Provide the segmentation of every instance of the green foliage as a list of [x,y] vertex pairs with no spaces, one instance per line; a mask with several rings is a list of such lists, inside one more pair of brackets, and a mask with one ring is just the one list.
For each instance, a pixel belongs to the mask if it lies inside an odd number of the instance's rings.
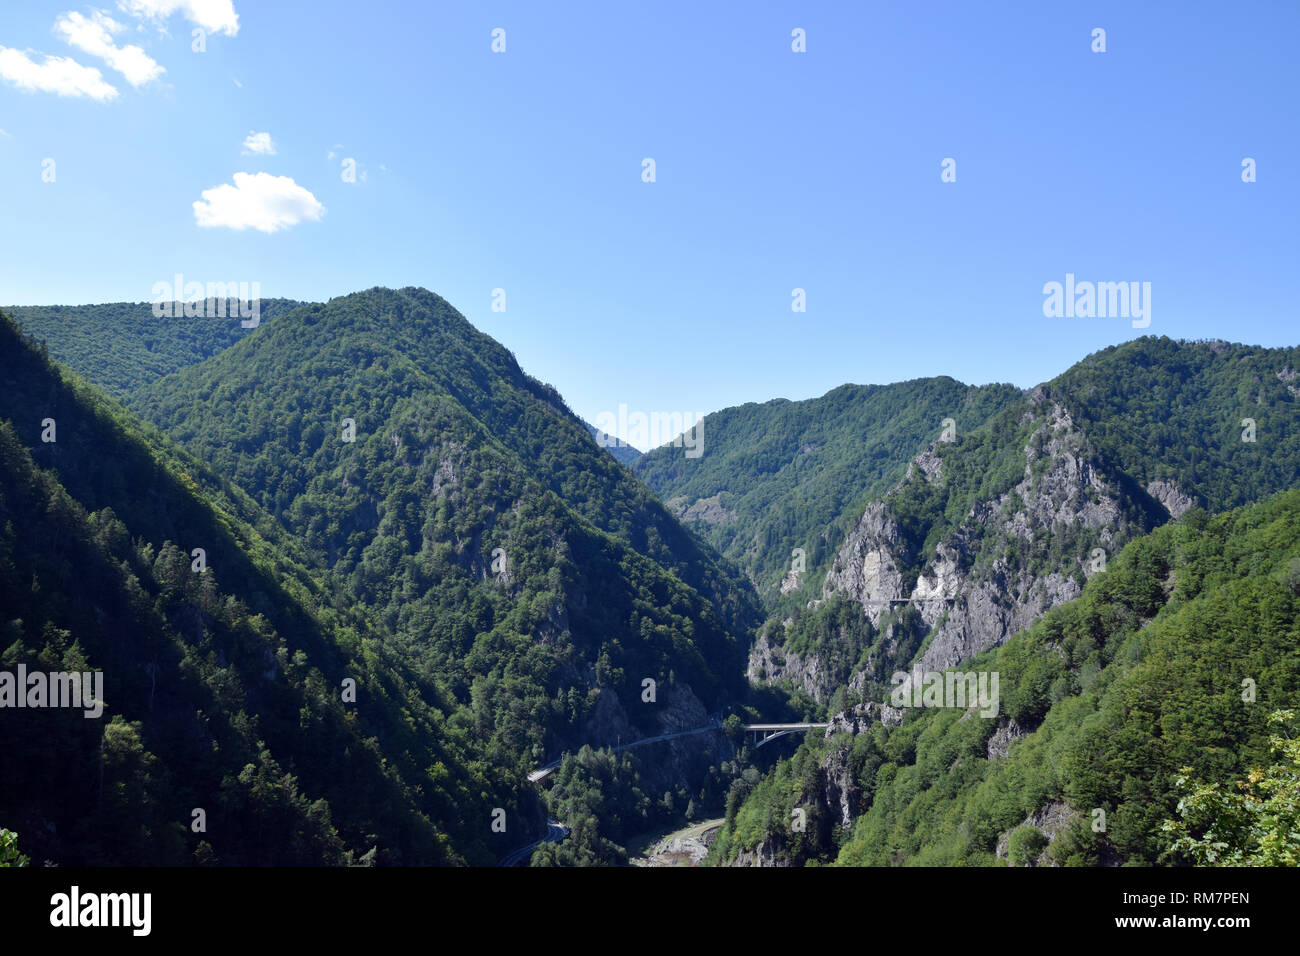
[[[0,318],[0,645],[0,669],[103,671],[107,705],[100,721],[67,709],[13,710],[0,725],[0,749],[6,756],[0,815],[30,837],[30,852],[62,864],[334,863],[377,846],[382,863],[492,862],[501,854],[478,823],[495,805],[513,809],[535,797],[512,769],[479,755],[473,741],[453,727],[439,688],[418,678],[390,646],[383,630],[346,603],[296,543],[236,489],[50,362]],[[344,705],[337,688],[345,675],[361,688],[356,704]],[[206,809],[208,830],[201,838],[188,829],[193,807]],[[204,546],[209,567],[202,576],[191,571],[189,549]],[[58,422],[58,442],[42,443],[40,421],[48,415]]]
[[[790,853],[788,858],[853,865],[992,865],[998,838],[1049,805],[1069,816],[1047,851],[1058,865],[1183,863],[1210,842],[1225,842],[1246,858],[1266,845],[1274,860],[1298,851],[1293,816],[1294,772],[1285,759],[1271,770],[1247,777],[1253,802],[1226,792],[1225,784],[1259,766],[1269,748],[1268,713],[1300,692],[1300,667],[1293,652],[1300,639],[1300,598],[1286,585],[1288,568],[1300,553],[1300,489],[1213,518],[1198,512],[1132,542],[1087,584],[1081,598],[1057,608],[1003,646],[964,662],[961,668],[1000,674],[1000,716],[990,721],[943,709],[912,709],[898,726],[880,726],[839,742],[812,741],[739,800],[715,846],[714,860],[725,861],[760,844],[782,841],[793,795],[824,795],[823,767],[849,761],[861,808],[847,843],[837,825],[829,837]],[[1171,850],[1162,824],[1173,816],[1188,779],[1197,779],[1185,831],[1192,841]],[[1008,731],[1014,719],[1017,735],[1006,756],[990,756],[988,743],[995,730]],[[1256,682],[1258,701],[1242,693],[1245,679]],[[1216,818],[1215,839],[1205,835]]]
[[959,435],[984,423],[1021,396],[1018,390],[1005,384],[974,388],[942,376],[883,386],[844,385],[817,399],[798,402],[779,400],[730,408],[707,415],[703,422],[704,452],[699,459],[685,459],[681,448],[667,447],[649,451],[631,465],[636,474],[680,513],[697,501],[717,496],[723,520],[695,520],[691,525],[725,556],[742,567],[769,605],[778,601],[778,587],[789,568],[794,547],[806,551],[805,585],[815,588],[836,544],[863,505],[899,480],[908,461],[939,436],[944,418],[955,418]]
[[[1077,422],[1106,460],[1143,486],[1154,479],[1170,480],[1207,510],[1217,512],[1255,501],[1295,484],[1300,468],[1300,399],[1282,373],[1300,368],[1300,348],[1272,349],[1215,342],[1182,342],[1163,337],[1144,337],[1092,354],[1049,384],[1049,393],[1065,402]],[[1256,441],[1242,441],[1243,418],[1256,421]]]
[[[66,764],[95,779],[104,768],[104,794],[58,784],[57,760],[33,758],[0,802],[0,813],[44,841],[38,852],[59,862],[338,863],[481,863],[496,860],[541,824],[540,800],[523,776],[555,753],[599,738],[598,701],[647,733],[661,733],[660,714],[694,694],[714,710],[744,695],[745,644],[759,607],[751,588],[678,524],[634,477],[598,447],[553,389],[523,375],[512,356],[430,292],[368,292],[281,315],[205,362],[129,392],[128,401],[189,447],[186,452],[47,360],[4,321],[0,325],[0,444],[6,479],[0,487],[0,555],[14,571],[0,590],[12,662],[73,650],[105,670],[112,707],[101,727],[70,724]],[[723,803],[720,771],[689,766],[704,787],[664,812]],[[210,827],[202,839],[188,830],[190,808],[205,807]],[[58,421],[58,442],[42,444],[37,425],[47,415]],[[492,808],[507,808],[510,838],[490,831]],[[192,547],[206,548],[209,571],[200,577],[189,568]],[[657,707],[640,701],[645,676],[659,683]],[[339,698],[345,676],[358,683],[355,705]],[[6,723],[19,741],[40,739],[34,728]],[[612,852],[579,820],[600,860]],[[357,441],[342,441],[343,418],[357,421]]]
[[1009,862],[1014,866],[1027,866],[1035,862],[1047,847],[1050,841],[1038,828],[1031,825],[1024,825],[1012,831],[1009,837],[1007,854]]
[[29,858],[18,851],[18,834],[0,827],[0,867],[19,867],[28,866]]
[[[1230,787],[1219,783],[1193,782],[1191,768],[1184,768],[1174,782],[1182,796],[1177,805],[1178,818],[1164,822],[1162,830],[1173,838],[1171,850],[1188,856],[1198,865],[1245,866],[1300,866],[1300,741],[1289,734],[1275,733],[1268,738],[1275,762],[1267,768],[1252,768],[1246,779]],[[1294,732],[1295,711],[1279,710],[1270,715],[1269,723]]]
[[[238,313],[239,304],[233,300],[212,300],[204,317],[155,317],[152,303],[118,303],[97,305],[11,307],[5,311],[29,335],[48,344],[50,355],[120,400],[125,400],[138,389],[162,377],[210,358],[248,334]],[[267,324],[303,303],[282,299],[261,299],[260,321]]]

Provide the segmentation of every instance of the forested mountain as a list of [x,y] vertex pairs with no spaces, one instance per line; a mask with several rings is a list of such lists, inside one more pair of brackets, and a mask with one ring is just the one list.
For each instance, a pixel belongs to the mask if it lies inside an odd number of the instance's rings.
[[785,610],[766,625],[751,654],[750,678],[789,684],[825,703],[831,714],[886,698],[895,672],[941,672],[1000,644],[1081,593],[1086,581],[1107,572],[1107,562],[1128,542],[1199,505],[1215,511],[1300,485],[1300,390],[1291,385],[1300,352],[1144,338],[1091,357],[1003,410],[987,426],[934,444],[911,462],[903,479],[864,511],[843,539],[816,594],[800,593],[807,606]]
[[[1200,781],[1227,787],[1269,764],[1269,715],[1294,707],[1300,682],[1300,490],[1211,518],[1200,508],[1128,545],[1076,600],[1054,610],[1006,645],[968,660],[964,669],[1001,675],[997,716],[986,720],[965,707],[923,708],[866,703],[838,717],[825,738],[809,741],[745,798],[731,796],[727,828],[714,847],[716,860],[755,863],[837,862],[843,865],[987,865],[1006,860],[1023,865],[1173,864],[1194,859],[1179,837],[1198,843],[1213,829],[1224,853],[1240,839],[1258,839],[1272,824],[1261,816],[1233,821],[1178,805]],[[1282,840],[1255,862],[1280,861],[1293,845],[1293,817],[1278,820]],[[805,814],[806,829],[791,828],[797,807]]]
[[[303,308],[257,332],[212,360],[140,390],[129,404],[238,484],[344,574],[353,573],[387,496],[397,493],[392,504],[408,507],[401,490],[384,486],[388,475],[423,463],[442,473],[434,485],[415,489],[417,496],[463,486],[459,469],[474,454],[506,457],[487,471],[472,466],[467,475],[489,495],[509,500],[509,489],[495,486],[513,470],[539,483],[582,519],[634,548],[707,596],[725,620],[738,624],[751,620],[756,611],[751,592],[673,519],[659,502],[601,450],[554,389],[525,375],[507,350],[475,329],[443,299],[422,289],[374,290]],[[468,529],[485,544],[494,533],[489,525],[467,521]],[[401,534],[417,538],[427,516],[419,516]],[[344,440],[345,419],[353,423],[355,441]],[[475,556],[490,564],[490,549]],[[459,555],[468,543],[457,538]]]
[[[368,617],[352,609],[308,563],[297,544],[226,480],[57,366],[0,317],[0,669],[103,671],[103,717],[88,720],[79,709],[6,709],[0,724],[0,818],[33,860],[75,864],[287,864],[492,862],[511,843],[486,825],[494,807],[503,807],[521,830],[541,825],[536,798],[508,761],[487,757],[455,713],[459,708],[434,682],[417,678]],[[356,681],[355,702],[344,699],[343,681]]]
[[[130,400],[188,445],[193,458],[113,410],[110,424],[76,426],[84,416],[37,400],[62,380],[45,359],[25,346],[6,351],[8,375],[26,385],[6,390],[5,418],[32,422],[30,452],[117,491],[121,500],[83,488],[65,474],[57,477],[89,513],[111,506],[125,526],[119,537],[180,562],[196,539],[206,542],[220,609],[246,600],[272,636],[287,628],[263,603],[310,618],[330,606],[340,618],[314,619],[314,648],[359,658],[352,668],[331,659],[325,689],[355,672],[363,700],[376,671],[411,685],[390,714],[403,728],[367,733],[368,747],[416,775],[401,780],[419,799],[429,842],[392,840],[375,825],[349,846],[359,855],[377,844],[381,862],[484,861],[537,835],[543,823],[536,793],[516,790],[526,773],[562,752],[705,724],[709,712],[746,698],[743,663],[759,604],[744,580],[679,525],[640,483],[599,447],[554,391],[522,374],[511,355],[430,292],[377,290],[294,311],[264,325],[214,358],[133,393]],[[730,752],[725,737],[709,734],[667,744],[626,794],[584,798],[584,806],[605,816],[627,797],[623,823],[634,828],[678,818],[692,798],[720,804],[727,785],[717,766]],[[178,491],[221,511],[218,527],[244,521],[225,534],[132,519],[147,504],[177,514],[155,456],[177,461]],[[606,827],[594,826],[557,857],[619,858]],[[258,586],[232,574],[241,547],[263,540],[266,579]],[[167,717],[178,726],[209,710],[180,688]],[[101,450],[111,429],[149,436],[144,448]],[[111,466],[91,472],[87,460],[63,450],[92,444]],[[311,771],[329,766],[342,782],[358,741]],[[164,616],[156,641],[185,642],[191,633]],[[271,589],[286,573],[308,590],[298,601]],[[42,445],[37,427],[45,416],[59,421],[59,443]],[[309,701],[299,701],[295,721],[329,720]],[[587,762],[565,772],[579,793],[592,770]],[[439,796],[453,785],[479,794],[455,805]],[[164,584],[144,576],[141,556],[130,563],[146,593]],[[82,405],[109,407],[90,387],[76,386]],[[511,837],[494,832],[492,808],[504,808]],[[164,786],[137,777],[132,784],[155,801]],[[232,684],[229,706],[257,710]],[[25,554],[13,564],[21,579],[38,556]],[[35,809],[13,807],[27,834]],[[209,668],[226,668],[230,652],[219,649]],[[218,861],[234,852],[211,842]],[[56,858],[76,851],[61,846],[47,853]],[[290,744],[267,738],[272,753]],[[164,594],[184,606],[188,593]],[[261,665],[273,673],[273,648]]]
[[[600,447],[553,389],[524,375],[509,352],[477,331],[443,300],[425,290],[374,290],[298,309],[260,328],[215,357],[133,393],[130,405],[263,507],[387,634],[389,644],[423,680],[436,684],[458,706],[451,720],[488,754],[523,774],[566,751],[703,725],[709,712],[747,697],[743,661],[760,611],[751,587],[672,517],[647,489]],[[642,785],[655,801],[634,814],[644,823],[680,813],[691,798],[721,800],[726,783],[698,785],[728,752],[725,738],[712,734],[668,744],[644,770]]]
[[806,572],[801,584],[819,577],[857,509],[900,479],[909,460],[951,426],[959,435],[980,426],[1021,395],[1011,386],[970,387],[944,376],[883,386],[844,385],[817,399],[797,402],[779,400],[730,408],[704,416],[705,452],[699,459],[684,459],[680,449],[666,447],[649,451],[635,462],[632,469],[683,520],[744,569],[770,604],[792,586],[792,551],[802,549]]
[[191,304],[192,311],[202,307],[201,315],[185,316],[185,303],[164,303],[166,315],[156,316],[153,303],[115,303],[77,306],[17,306],[4,309],[28,334],[46,342],[50,355],[120,400],[159,378],[212,357],[250,332],[242,323],[269,322],[303,303],[280,298],[257,300],[257,319],[240,317],[252,311],[252,303],[216,298]]
[[[876,697],[883,680],[916,658],[923,669],[942,669],[1010,637],[1054,606],[1076,597],[1085,579],[1124,543],[1198,504],[1215,511],[1295,486],[1300,479],[1300,390],[1290,384],[1300,351],[1142,339],[1093,356],[1003,409],[988,425],[935,443],[911,463],[903,480],[866,508],[840,542],[823,581],[810,576],[796,596],[806,605],[784,612],[765,629],[751,656],[750,673],[755,679],[788,681],[822,701],[841,688],[841,703],[854,696]],[[845,600],[861,605],[862,615],[842,607]]]
[[1061,402],[1106,461],[1162,500],[1198,505],[1215,512],[1256,501],[1300,481],[1300,348],[1267,349],[1218,341],[1192,342],[1146,337],[1094,353],[1045,386],[1049,394]]
[[[55,711],[9,711],[0,748],[22,767],[0,789],[0,825],[19,831],[23,853],[60,862],[488,863],[543,834],[547,812],[569,825],[569,837],[532,854],[535,865],[621,863],[630,837],[684,816],[727,812],[714,863],[1172,863],[1194,857],[1203,819],[1175,820],[1177,778],[1226,783],[1266,758],[1267,714],[1295,697],[1300,515],[1300,478],[1300,351],[1145,338],[1097,353],[1038,388],[970,387],[946,378],[839,388],[816,400],[748,405],[707,415],[703,457],[665,446],[621,464],[559,397],[434,293],[374,289],[318,304],[264,303],[261,326],[245,331],[236,320],[154,319],[148,305],[23,310],[54,352],[123,400],[125,409],[53,363],[41,345],[0,322],[0,667],[104,669],[105,719]],[[997,719],[889,705],[895,671],[998,670],[1002,695]],[[752,718],[831,716],[834,726],[773,766],[746,747],[737,726],[615,754],[599,748],[711,723],[725,707]],[[561,757],[540,798],[525,774]],[[43,755],[35,743],[56,724],[68,747]],[[191,810],[202,807],[208,829],[191,831]],[[1248,676],[1258,699],[1233,703]]]

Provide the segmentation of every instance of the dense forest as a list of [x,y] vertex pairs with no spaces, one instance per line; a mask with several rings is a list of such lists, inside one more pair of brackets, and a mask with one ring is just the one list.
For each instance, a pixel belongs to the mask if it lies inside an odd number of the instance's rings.
[[797,402],[779,400],[724,409],[704,417],[707,452],[697,460],[684,460],[680,450],[668,447],[649,451],[633,463],[633,470],[674,512],[747,573],[768,605],[778,603],[780,584],[792,565],[792,551],[801,548],[807,573],[801,584],[817,583],[823,567],[861,506],[900,479],[909,460],[942,434],[949,418],[957,435],[984,424],[1021,395],[1019,390],[1003,384],[976,388],[942,377],[881,386],[844,385],[817,399]]
[[[526,823],[540,815],[536,799],[508,765],[489,765],[453,720],[455,703],[431,682],[418,680],[366,616],[348,606],[273,523],[249,521],[257,507],[222,478],[50,361],[6,319],[0,319],[0,623],[0,667],[100,670],[106,686],[103,718],[87,721],[78,710],[8,710],[0,726],[5,767],[0,816],[32,860],[66,863],[199,863],[492,862],[507,842],[483,823],[498,806]],[[354,703],[344,700],[343,680],[356,682]],[[197,571],[193,549],[202,548],[205,571]],[[195,809],[204,813],[204,829],[196,831]],[[51,419],[54,441],[41,441]]]
[[[729,817],[714,852],[721,861],[764,846],[792,862],[836,862],[842,865],[933,865],[1049,862],[1064,865],[1191,863],[1190,849],[1216,822],[1212,816],[1183,821],[1178,806],[1189,780],[1226,784],[1270,763],[1271,714],[1293,705],[1300,683],[1300,491],[1288,491],[1265,502],[1212,517],[1199,508],[1129,545],[1077,600],[1057,609],[1006,645],[963,663],[963,669],[1000,673],[1001,710],[996,720],[979,719],[964,709],[910,709],[896,720],[809,743],[767,777]],[[828,774],[861,808],[848,829],[823,802]],[[793,833],[789,823],[796,807],[806,808],[807,830]]]
[[[1300,477],[1300,393],[1292,383],[1300,352],[1147,338],[1098,353],[1008,407],[982,427],[932,446],[885,496],[861,547],[843,549],[823,595],[770,620],[763,630],[769,658],[826,676],[834,690],[822,712],[836,714],[888,699],[890,676],[924,662],[943,669],[1030,626],[1093,579],[1113,580],[1114,567],[1106,564],[1124,544],[1181,514],[1184,522],[1294,487]],[[957,587],[949,604],[908,603],[872,613],[866,593],[843,589],[863,548],[884,547],[905,595],[923,578]],[[851,750],[828,751],[820,740],[808,742],[769,782],[793,801],[793,790],[828,798],[845,791],[827,770]],[[767,808],[771,793],[762,790],[743,814],[746,837],[736,845],[748,852],[780,842],[787,825]],[[834,859],[828,840],[847,838],[857,811],[820,833],[817,853],[792,850],[794,859]],[[849,785],[860,811],[872,805],[870,789]],[[947,639],[966,654],[940,656],[934,642]],[[904,855],[854,857],[858,862],[902,862]],[[1262,716],[1250,731],[1252,747],[1263,739]],[[1031,790],[1018,792],[1015,806],[1035,802]],[[856,737],[851,752],[863,760],[864,737]],[[1105,629],[1094,636],[1102,642],[1123,637]],[[914,806],[909,825],[921,827],[922,812]],[[914,746],[927,753],[935,738],[924,738]],[[1158,856],[1147,846],[1139,857],[1153,863]],[[1023,812],[1041,811],[1041,800]]]
[[1145,337],[1091,355],[1046,385],[1047,392],[1062,401],[1107,461],[1143,486],[1152,481],[1172,481],[1197,504],[1214,513],[1258,500],[1300,481],[1300,348],[1271,349],[1220,342],[1184,342],[1162,337]]
[[[184,303],[168,303],[167,314],[156,316],[154,305],[147,302],[73,306],[17,306],[6,309],[8,315],[31,335],[46,342],[52,356],[121,401],[154,380],[211,358],[249,333],[240,316],[253,310],[250,303],[224,299],[212,299],[190,304],[192,308],[202,305],[202,315],[186,317]],[[302,304],[293,300],[270,298],[256,300],[258,322],[269,322]]]
[[[553,388],[524,374],[510,353],[425,289],[373,290],[318,304],[264,301],[258,329],[227,320],[154,318],[148,304],[19,309],[26,326],[0,321],[0,668],[103,670],[104,719],[63,711],[11,711],[0,726],[0,820],[6,857],[65,863],[491,864],[561,820],[568,835],[531,853],[532,865],[622,865],[637,835],[726,814],[709,862],[869,865],[1174,863],[1274,859],[1249,804],[1232,803],[1220,788],[1241,779],[1244,793],[1286,769],[1258,770],[1284,750],[1297,681],[1298,499],[1300,467],[1300,351],[1144,338],[1094,354],[1038,389],[967,386],[947,378],[839,388],[816,400],[740,406],[707,416],[705,456],[686,461],[681,449],[604,449]],[[889,707],[891,672],[959,651],[963,668],[1001,673],[998,719]],[[741,721],[829,718],[834,732],[750,750]],[[614,753],[617,744],[712,723],[728,712],[726,730]],[[1231,817],[1239,847],[1213,846],[1206,832]],[[548,762],[557,766],[540,788],[524,778]],[[941,608],[907,596],[943,592]],[[41,752],[52,730],[67,746]]]
[[[405,784],[424,819],[429,847],[381,832],[366,809],[347,803],[361,830],[384,862],[488,861],[543,828],[543,807],[535,790],[519,791],[525,773],[563,752],[704,724],[708,712],[747,698],[742,663],[759,604],[743,579],[682,528],[638,481],[596,444],[554,391],[522,374],[509,353],[475,331],[443,301],[422,290],[376,291],[286,313],[214,358],[133,393],[131,400],[188,447],[188,454],[49,362],[30,342],[6,351],[7,392],[0,418],[10,419],[36,464],[49,469],[89,514],[111,507],[152,572],[157,553],[176,564],[197,541],[207,550],[204,586],[251,603],[245,615],[278,636],[285,613],[313,631],[306,661],[321,667],[329,687],[356,673],[359,699],[375,703],[363,675],[410,683],[386,717],[402,727],[367,736],[384,767],[411,771]],[[731,751],[725,737],[662,747],[674,754],[671,768],[649,763],[644,783],[657,808],[644,825],[681,816],[692,802],[721,804],[725,783],[699,784],[701,773]],[[204,530],[175,527],[171,488],[218,515]],[[34,782],[13,795],[34,803],[0,817],[28,839],[39,798]],[[313,773],[346,766],[356,748],[340,746],[336,761],[308,760]],[[188,611],[186,591],[168,620],[210,614],[206,605]],[[42,443],[38,425],[46,416],[58,421],[58,442]],[[104,447],[118,431],[138,435],[129,451]],[[330,719],[302,702],[292,710],[298,721]],[[509,837],[491,828],[497,807],[506,811]],[[183,688],[174,706],[207,712]],[[302,587],[289,601],[278,595],[284,578]],[[452,790],[474,788],[474,800],[454,800]],[[337,795],[320,805],[342,817]],[[149,589],[138,554],[132,572]],[[210,840],[218,861],[234,854]],[[169,483],[159,459],[176,463]],[[89,640],[65,624],[71,642]],[[162,667],[128,657],[130,667]],[[165,790],[151,779],[141,792]]]

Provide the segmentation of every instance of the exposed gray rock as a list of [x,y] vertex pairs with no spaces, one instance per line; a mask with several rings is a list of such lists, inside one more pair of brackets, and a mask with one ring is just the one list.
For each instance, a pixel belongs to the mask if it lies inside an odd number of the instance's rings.
[[724,524],[732,522],[736,519],[736,513],[723,507],[720,502],[721,492],[706,498],[702,498],[688,503],[684,497],[677,496],[664,503],[680,521],[700,521],[710,524]]
[[905,476],[904,481],[910,480],[916,472],[920,471],[926,481],[932,484],[939,484],[942,480],[942,459],[931,449],[927,449],[909,463]]
[[1010,834],[1021,826],[1029,825],[1038,829],[1048,838],[1049,844],[1031,865],[1036,866],[1054,866],[1055,864],[1049,854],[1050,844],[1065,827],[1074,819],[1082,817],[1063,801],[1053,801],[1033,812],[1018,825],[999,835],[996,845],[995,854],[1002,859],[1007,859]]
[[849,596],[861,603],[874,625],[878,625],[889,601],[903,598],[902,590],[903,580],[895,555],[906,559],[897,524],[888,514],[884,502],[872,502],[858,521],[834,558],[823,585],[823,598],[827,598],[838,592]]
[[853,822],[863,811],[863,793],[852,770],[849,749],[841,747],[831,747],[820,764],[815,795],[840,829],[851,829]]
[[987,746],[987,759],[991,761],[1003,759],[1007,756],[1012,743],[1026,736],[1026,731],[1013,719],[1007,719],[1005,722],[1001,722],[989,740]]
[[[899,568],[913,561],[885,502],[870,504],[834,558],[823,589],[824,598],[840,592],[862,603],[874,626],[881,628],[887,605],[874,602],[902,597],[914,606],[929,632],[918,665],[922,671],[942,671],[1008,639],[1053,608],[1080,595],[1079,571],[1088,572],[1086,564],[1075,563],[1035,575],[1013,557],[1017,541],[1024,547],[1045,536],[1075,540],[1086,534],[1112,552],[1133,534],[1122,515],[1119,490],[1099,470],[1089,444],[1063,406],[1038,389],[1031,396],[1026,422],[1040,422],[1024,449],[1024,477],[1008,494],[974,504],[963,522],[938,543],[934,557],[925,564],[910,595],[902,593],[903,576]],[[942,472],[932,459],[934,448],[915,459],[911,474],[920,473],[928,481]],[[897,670],[910,670],[911,660],[886,661]],[[885,620],[886,649],[895,624]],[[863,687],[863,674],[853,678],[850,686]]]
[[740,851],[729,865],[735,867],[787,867],[791,865],[786,856],[784,842],[769,834],[751,851]]
[[769,629],[764,628],[751,646],[747,669],[747,677],[752,681],[760,683],[788,683],[803,690],[820,703],[835,689],[826,687],[826,677],[820,657],[816,655],[787,655],[783,648],[774,644],[771,639]]
[[828,720],[829,726],[825,731],[825,738],[830,739],[844,733],[855,735],[866,732],[874,724],[897,725],[902,722],[904,711],[889,704],[869,701],[854,706],[848,710],[832,715]]
[[1152,480],[1146,486],[1146,491],[1154,498],[1161,503],[1172,518],[1177,519],[1189,509],[1195,505],[1195,501],[1179,489],[1175,483],[1165,480]]

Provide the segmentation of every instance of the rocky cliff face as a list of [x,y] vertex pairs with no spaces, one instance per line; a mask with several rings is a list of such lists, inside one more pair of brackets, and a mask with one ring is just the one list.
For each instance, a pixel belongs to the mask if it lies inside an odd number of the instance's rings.
[[[870,601],[882,597],[901,599],[914,606],[924,624],[926,644],[917,664],[922,671],[941,671],[1006,640],[1056,606],[1078,597],[1083,576],[1104,567],[1099,563],[1133,533],[1123,515],[1119,488],[1100,472],[1087,441],[1062,406],[1039,395],[1026,416],[1038,424],[1023,449],[1023,478],[1013,489],[992,499],[975,502],[961,523],[944,535],[923,567],[910,594],[899,593],[898,546],[887,518],[875,513],[858,525],[835,562],[846,571],[828,576],[825,594],[843,588],[862,603],[877,625],[886,608]],[[1059,567],[1035,567],[1035,546],[1053,540],[1063,561]],[[941,480],[941,469],[918,462],[916,472],[927,481]],[[859,584],[848,570],[858,552],[865,552]],[[907,660],[892,660],[887,666],[907,670]],[[1099,552],[1081,545],[1097,545]]]
[[775,835],[771,835],[765,839],[753,850],[742,851],[731,861],[730,865],[736,867],[788,867],[792,865],[787,858],[785,844]]
[[[963,488],[945,482],[974,484],[982,475],[944,464],[949,455],[959,465],[962,448],[936,445],[913,460],[903,481],[884,500],[870,504],[845,539],[824,579],[823,600],[840,594],[857,602],[879,635],[869,655],[869,662],[850,677],[849,687],[868,696],[895,671],[941,671],[1005,641],[1055,607],[1079,596],[1085,578],[1104,570],[1104,564],[1129,538],[1145,530],[1134,522],[1119,484],[1104,471],[1089,443],[1063,406],[1037,389],[1029,394],[1016,444],[1000,451],[991,460],[1022,469],[1020,480],[1000,494],[974,498],[960,518],[939,520],[910,534],[903,529],[896,502],[930,493],[941,501],[962,501]],[[824,651],[809,659],[785,652],[760,638],[749,656],[751,680],[788,681],[822,701],[835,691]],[[1169,482],[1152,482],[1147,492],[1176,517],[1192,502]]]
[[823,658],[819,655],[789,653],[772,641],[769,629],[764,628],[759,634],[751,647],[746,675],[750,681],[761,683],[786,683],[802,689],[819,703],[823,703],[831,682]]
[[[865,797],[850,761],[850,746],[829,746],[820,762],[817,783],[813,799],[819,801],[839,829],[850,830],[855,819],[866,809]],[[865,733],[874,723],[896,726],[902,722],[904,711],[889,705],[868,701],[831,717],[825,735],[828,740],[838,738],[844,740],[840,735]]]
[[822,594],[826,597],[838,592],[849,596],[861,603],[874,624],[878,624],[889,602],[902,598],[903,578],[898,562],[910,559],[910,547],[903,541],[897,522],[893,520],[883,502],[876,502],[869,505],[837,554],[824,582]]
[[1155,480],[1147,483],[1145,491],[1162,505],[1172,518],[1178,518],[1190,508],[1195,505],[1195,501],[1171,481],[1161,480]]

